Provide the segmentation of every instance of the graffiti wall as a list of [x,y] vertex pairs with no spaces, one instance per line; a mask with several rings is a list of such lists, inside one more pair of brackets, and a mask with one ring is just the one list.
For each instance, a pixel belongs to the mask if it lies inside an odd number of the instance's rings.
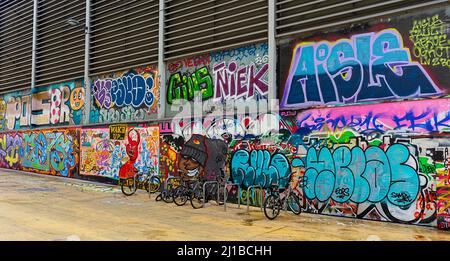
[[78,125],[82,123],[85,100],[85,90],[80,79],[76,81],[66,82],[37,88],[31,93],[28,91],[24,91],[7,93],[0,96],[0,130],[14,130],[30,128],[32,126],[36,127],[49,126],[74,125]]
[[[203,135],[209,139],[218,140],[222,140],[227,152],[225,159],[224,173],[226,179],[233,180],[230,176],[230,161],[234,151],[240,150],[243,152],[243,148],[256,148],[256,144],[265,144],[258,147],[264,150],[269,150],[272,152],[284,146],[286,144],[277,144],[281,138],[278,136],[287,136],[288,131],[281,120],[281,117],[276,113],[265,113],[260,115],[231,117],[227,118],[219,117],[212,117],[200,119],[184,119],[160,123],[161,137],[161,155],[160,170],[162,175],[171,176],[177,176],[179,171],[177,168],[180,158],[186,156],[182,149],[194,138],[199,134]],[[241,197],[241,202],[246,202],[248,197],[250,203],[256,205],[262,204],[261,199],[261,194],[265,195],[265,190],[257,189],[253,190],[248,193],[243,189],[239,195],[236,187],[229,187],[228,199],[233,202],[237,202],[237,197]],[[235,163],[235,165],[250,167],[254,167],[257,171],[261,172],[262,168],[253,163],[245,154],[240,161]],[[281,160],[277,166],[280,166],[280,171],[291,169],[289,164],[282,166]],[[254,181],[248,175],[244,185],[252,185]],[[242,188],[246,188],[242,184],[245,180],[241,178],[233,183],[241,182]],[[209,175],[208,179],[214,180],[218,173],[214,175]],[[281,153],[274,158],[280,157],[287,158]],[[208,153],[209,157],[216,158],[216,157]],[[263,154],[260,158],[263,159],[267,154]]]
[[79,159],[79,129],[64,129],[32,130],[13,132],[8,132],[0,134],[0,167],[5,168],[34,172],[38,173],[68,177],[74,177],[78,175]]
[[185,138],[182,135],[174,133],[171,122],[164,122],[160,124],[160,174],[166,177],[172,176],[170,177],[176,176],[178,172],[176,163],[178,159],[179,152],[180,152],[182,147],[185,142]]
[[450,94],[450,81],[448,77],[449,69],[448,63],[449,57],[449,35],[446,29],[448,17],[443,8],[412,15],[396,17],[353,26],[349,29],[335,30],[299,39],[292,39],[287,43],[280,46],[280,86],[279,93],[281,109],[293,109],[306,108],[312,106],[324,106],[371,102],[380,102],[390,100],[400,100],[444,96]]
[[196,99],[203,102],[203,112],[209,112],[224,108],[227,102],[236,102],[253,100],[256,101],[267,99],[268,87],[267,81],[268,63],[268,47],[266,43],[261,44],[254,44],[233,49],[218,51],[174,61],[167,62],[166,73],[167,84],[166,85],[166,96],[167,116],[173,116],[178,113],[180,109],[183,105]]
[[29,91],[17,91],[0,95],[0,130],[15,130],[21,128],[27,128],[30,126],[31,104],[31,97]]
[[108,123],[121,122],[142,121],[157,118],[157,108],[159,93],[157,71],[155,67],[151,66],[142,66],[129,70],[117,72],[100,76],[91,83],[91,100],[90,123]]
[[[154,66],[143,66],[99,76],[91,81],[90,97],[85,97],[85,89],[80,80],[37,88],[30,92],[16,92],[0,95],[0,143],[0,167],[68,177],[117,179],[129,177],[137,172],[148,172],[167,177],[182,175],[213,180],[224,173],[226,179],[242,187],[240,195],[234,187],[229,187],[229,198],[258,205],[272,182],[284,187],[291,185],[302,200],[306,212],[373,220],[432,226],[450,230],[450,59],[447,9],[439,8],[360,24],[280,41],[277,74],[280,111],[250,113],[226,116],[215,114],[197,118],[183,117],[153,125],[149,122],[156,121],[159,102],[166,105],[166,118],[172,118],[186,108],[196,112],[220,112],[224,109],[245,107],[253,103],[262,104],[268,101],[268,44],[260,43],[169,61],[164,72],[166,97],[159,97],[158,72]],[[82,124],[84,116],[99,127],[72,127]],[[201,109],[191,106],[196,99],[204,102]],[[246,188],[256,185],[260,187],[247,193]],[[91,107],[84,113],[86,101]],[[38,129],[52,125],[55,129]]]
[[[448,190],[450,130],[448,125],[450,106],[448,99],[434,100],[434,106],[428,101],[398,103],[398,110],[387,112],[388,105],[370,105],[300,111],[286,111],[281,113],[279,119],[279,134],[267,133],[258,137],[244,134],[243,138],[229,143],[231,158],[229,162],[230,180],[241,185],[244,189],[256,184],[266,189],[272,183],[277,183],[281,186],[293,185],[298,194],[303,198],[307,212],[393,222],[433,226],[448,228]],[[248,196],[258,205],[258,193],[266,193],[257,189],[249,195],[240,195],[243,200]],[[307,124],[313,115],[317,116],[316,124]],[[291,179],[282,179],[287,177],[292,173]],[[339,120],[332,120],[336,116]],[[404,116],[409,113],[409,118]]]
[[62,125],[80,125],[82,122],[85,99],[85,90],[82,84],[82,80],[78,81],[75,81],[51,85],[46,87],[36,88],[31,95],[31,117],[30,121],[33,126]]
[[159,173],[159,128],[152,126],[143,127],[135,126],[128,126],[123,139],[109,136],[112,131],[110,128],[96,128],[82,129],[81,134],[81,164],[80,175],[103,177],[114,179],[125,178],[134,175],[137,171],[147,173]]
[[[232,178],[245,184],[256,183],[282,176],[276,163],[287,161],[279,156],[280,151],[286,157],[294,176],[301,177],[297,192],[303,198],[309,212],[385,221],[434,226],[445,229],[449,228],[448,194],[450,118],[450,87],[448,59],[448,12],[441,8],[359,24],[291,39],[281,44],[279,52],[279,77],[280,117],[290,136],[281,136],[279,150],[260,152],[261,141],[252,148],[237,151],[232,158]],[[255,164],[264,170],[258,171]]]
[[[433,226],[447,229],[449,216],[448,199],[449,176],[450,98],[363,105],[261,114],[254,117],[246,116],[192,120],[185,119],[160,125],[161,133],[161,146],[165,148],[161,156],[161,171],[166,175],[177,173],[175,169],[183,147],[197,133],[226,141],[229,151],[226,172],[230,181],[241,185],[243,191],[238,196],[236,188],[229,188],[231,194],[245,202],[249,197],[251,204],[261,205],[260,195],[265,193],[270,183],[278,183],[282,186],[292,185],[304,201],[307,212],[374,220]],[[247,193],[246,188],[253,185],[259,185],[264,189],[256,189]]]

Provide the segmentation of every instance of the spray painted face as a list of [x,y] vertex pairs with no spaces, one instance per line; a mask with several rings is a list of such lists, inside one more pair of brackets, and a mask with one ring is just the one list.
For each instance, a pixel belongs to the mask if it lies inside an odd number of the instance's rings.
[[190,179],[194,179],[203,177],[204,173],[204,168],[198,161],[193,158],[189,156],[180,154],[178,158],[178,171],[181,177]]
[[72,110],[76,111],[81,109],[84,105],[85,101],[85,91],[83,87],[78,87],[74,89],[73,90],[70,96],[70,103]]

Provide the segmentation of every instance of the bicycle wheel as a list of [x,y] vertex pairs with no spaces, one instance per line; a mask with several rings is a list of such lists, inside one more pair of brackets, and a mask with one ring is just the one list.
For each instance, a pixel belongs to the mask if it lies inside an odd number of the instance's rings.
[[173,201],[172,193],[169,191],[165,190],[161,192],[161,199],[166,203],[172,203]]
[[122,181],[121,184],[121,190],[124,195],[129,196],[133,195],[136,192],[137,188],[137,183],[135,180],[135,178],[129,178],[127,179]]
[[174,191],[172,197],[173,197],[173,201],[177,206],[181,206],[185,205],[188,199],[188,195],[187,194],[188,188],[183,186],[178,186]]
[[152,176],[149,181],[149,187],[150,193],[157,193],[155,192],[159,191],[161,185],[161,181],[160,181],[159,177],[155,176]]
[[198,209],[203,207],[204,199],[203,194],[203,190],[201,187],[197,187],[192,193],[190,199],[191,205],[194,209]]
[[155,201],[161,201],[162,199],[162,193],[161,193],[157,195],[155,199]]
[[290,194],[287,199],[287,204],[289,208],[294,214],[299,215],[301,212],[302,211],[300,202],[298,196],[294,194]]
[[164,187],[161,193],[161,197],[164,202],[168,203],[172,203],[173,201],[173,194],[175,189],[171,183],[169,183],[165,189]]
[[264,213],[267,218],[271,220],[275,219],[279,214],[281,209],[281,202],[278,196],[274,195],[269,195],[266,199],[264,203]]

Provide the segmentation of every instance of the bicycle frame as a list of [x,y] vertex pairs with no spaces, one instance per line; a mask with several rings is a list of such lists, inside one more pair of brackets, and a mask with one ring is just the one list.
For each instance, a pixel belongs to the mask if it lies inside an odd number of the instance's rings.
[[[289,182],[288,185],[286,189],[284,191],[280,193],[280,188],[278,185],[270,186],[269,189],[269,194],[276,195],[277,195],[282,205],[282,211],[283,209],[286,213],[287,211],[287,206],[288,208],[287,199],[288,199],[290,195],[294,193],[294,190],[290,184]],[[289,181],[290,181],[292,176],[292,172],[290,175],[283,179]]]

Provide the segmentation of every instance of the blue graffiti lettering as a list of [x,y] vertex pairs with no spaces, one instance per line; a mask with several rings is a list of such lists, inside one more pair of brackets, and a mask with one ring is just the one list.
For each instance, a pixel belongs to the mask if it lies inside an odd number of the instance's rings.
[[374,100],[417,97],[440,94],[441,92],[420,64],[411,60],[409,48],[403,48],[403,41],[401,35],[394,29],[388,29],[380,32],[356,35],[350,39],[341,39],[332,44],[324,41],[317,43],[302,43],[296,47],[289,75],[285,85],[285,92],[280,105],[284,108],[300,108],[315,105],[349,103]]
[[286,157],[280,153],[276,153],[272,155],[266,150],[252,150],[250,155],[248,151],[242,149],[235,152],[231,161],[231,173],[233,182],[243,185],[246,187],[253,185],[259,185],[266,188],[273,183],[278,183],[282,187],[286,186],[289,181],[281,178],[287,177],[290,173],[290,165]]
[[155,83],[153,77],[148,75],[147,79],[140,75],[128,74],[128,75],[114,79],[100,79],[96,80],[93,86],[93,96],[99,107],[108,109],[114,106],[121,107],[128,106],[132,106],[136,108],[143,106],[151,107],[154,102],[153,88]]
[[322,202],[332,199],[337,202],[341,203],[351,201],[358,203],[368,202],[375,203],[381,202],[386,199],[392,204],[398,206],[407,206],[413,202],[416,198],[420,187],[419,176],[415,168],[411,167],[409,162],[411,155],[407,147],[402,144],[394,144],[389,147],[386,152],[378,147],[369,147],[364,151],[358,147],[350,148],[341,145],[332,152],[325,146],[318,151],[312,147],[307,151],[305,169],[305,183],[304,188],[305,196],[310,199],[316,199]]

